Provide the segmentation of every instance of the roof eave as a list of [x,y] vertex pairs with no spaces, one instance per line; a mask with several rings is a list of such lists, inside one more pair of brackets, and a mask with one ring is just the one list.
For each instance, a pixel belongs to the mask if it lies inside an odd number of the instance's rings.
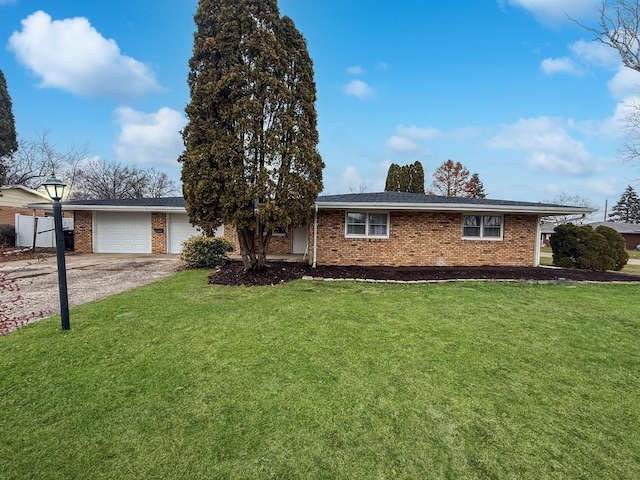
[[541,216],[575,214],[589,214],[595,212],[595,209],[583,207],[554,207],[546,205],[536,206],[504,205],[476,204],[460,203],[462,204],[439,203],[422,204],[408,203],[367,202],[316,202],[318,209],[362,209],[428,211],[480,212],[495,213],[517,213],[536,214]]
[[[62,202],[62,211],[94,211],[117,212],[157,212],[178,213],[182,213],[186,211],[184,207],[158,206],[125,206],[103,205],[69,205]],[[53,210],[53,204],[46,205],[44,204],[28,204],[27,208],[42,210]]]

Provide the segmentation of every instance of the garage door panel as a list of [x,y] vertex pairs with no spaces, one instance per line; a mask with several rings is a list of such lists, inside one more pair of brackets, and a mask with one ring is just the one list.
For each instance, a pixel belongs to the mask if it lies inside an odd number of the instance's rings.
[[[189,222],[187,214],[175,213],[169,214],[169,239],[168,252],[174,254],[179,254],[182,249],[182,242],[195,235],[201,235],[201,231]],[[219,227],[214,234],[221,237],[224,233],[224,227]]]
[[96,253],[151,253],[151,217],[149,213],[127,213],[105,212],[97,212],[95,219],[95,231],[94,235],[95,249]]
[[182,249],[182,242],[195,235],[199,235],[201,234],[199,230],[191,225],[186,214],[181,214],[175,213],[169,215],[169,245],[168,252],[174,254],[179,254]]

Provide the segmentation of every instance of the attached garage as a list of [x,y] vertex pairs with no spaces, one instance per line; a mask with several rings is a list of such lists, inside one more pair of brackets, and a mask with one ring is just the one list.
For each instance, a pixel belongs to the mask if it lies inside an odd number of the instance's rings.
[[151,223],[151,214],[147,212],[124,212],[96,211],[94,219],[94,253],[152,253],[151,235],[152,230]]
[[179,254],[182,249],[182,242],[195,235],[199,235],[200,231],[191,225],[186,214],[176,213],[169,214],[168,227],[168,253],[173,254]]
[[[170,213],[168,216],[168,253],[173,254],[179,254],[182,250],[182,242],[195,235],[201,235],[201,231],[197,228],[192,226],[188,219],[187,214],[181,213]],[[215,236],[224,236],[224,227],[222,226],[215,231]]]

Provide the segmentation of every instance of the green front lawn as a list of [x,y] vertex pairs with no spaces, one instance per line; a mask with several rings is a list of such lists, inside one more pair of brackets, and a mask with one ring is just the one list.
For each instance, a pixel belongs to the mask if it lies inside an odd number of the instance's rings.
[[640,319],[640,285],[539,285],[467,282],[421,285],[295,282],[280,287],[244,288],[206,285],[206,271],[185,271],[163,281],[71,310],[71,331],[62,334],[57,316],[0,338],[0,402],[0,477],[4,479],[104,479],[145,478],[189,479],[562,478],[636,478],[640,469]]

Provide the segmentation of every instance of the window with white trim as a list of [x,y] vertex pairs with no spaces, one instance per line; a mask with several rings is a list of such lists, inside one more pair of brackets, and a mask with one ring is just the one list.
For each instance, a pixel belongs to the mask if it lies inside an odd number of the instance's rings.
[[463,238],[476,239],[502,239],[503,231],[503,216],[499,215],[463,215]]
[[388,238],[389,234],[389,214],[386,212],[347,212],[346,217],[346,226],[345,237]]

